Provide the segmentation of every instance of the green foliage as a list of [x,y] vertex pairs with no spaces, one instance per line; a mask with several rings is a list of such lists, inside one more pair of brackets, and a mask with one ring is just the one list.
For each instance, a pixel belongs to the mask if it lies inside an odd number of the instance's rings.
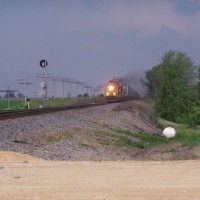
[[183,130],[182,131],[178,131],[175,138],[174,137],[174,142],[179,142],[183,144],[181,145],[188,146],[192,146],[200,144],[200,133],[195,132],[191,131],[187,131]]
[[134,133],[128,130],[119,130],[116,132],[123,134],[131,136],[131,138],[124,138],[119,141],[121,145],[122,146],[126,144],[126,145],[133,146],[139,148],[145,148],[161,144],[172,143],[179,143],[183,145],[184,146],[190,146],[199,145],[200,143],[200,133],[198,129],[196,129],[186,128],[180,125],[180,126],[181,127],[177,128],[177,132],[175,137],[171,139],[167,139],[167,138],[156,135],[152,135],[148,133],[144,132],[140,132]]
[[[195,66],[192,61],[184,52],[174,51],[168,51],[163,55],[162,60],[160,64],[154,67],[146,73],[146,80],[145,84],[149,92],[152,93],[155,98],[156,102],[154,107],[155,111],[160,117],[173,121],[181,123],[189,122],[193,121],[193,125],[200,124],[199,118],[199,114],[197,102],[199,98],[199,92],[200,88],[198,80],[200,77],[200,71],[199,67]],[[199,69],[199,74],[197,73]]]
[[148,133],[144,132],[139,132],[134,135],[134,136],[142,141],[146,146],[150,146],[159,144],[164,143],[168,143],[169,141],[169,140],[163,137],[158,136],[156,135],[152,135]]
[[200,127],[193,127],[189,126],[186,124],[179,124],[162,119],[159,119],[159,123],[164,127],[165,127],[170,124],[174,127],[176,131],[176,135],[175,138],[171,139],[170,141],[174,143],[181,143],[182,145],[189,146],[199,145],[200,143],[200,133],[199,129]]
[[198,99],[200,102],[200,66],[198,66],[198,82],[197,89]]
[[118,147],[129,146],[135,147],[137,148],[144,149],[145,147],[144,143],[139,141],[136,141],[132,140],[133,138],[130,139],[130,138],[123,136],[117,138],[119,139],[115,141],[114,145]]
[[188,116],[188,122],[190,126],[197,126],[195,125],[200,124],[200,101],[197,101],[195,106],[193,106],[193,109],[192,107],[191,111]]
[[150,70],[145,72],[146,76],[146,80],[141,79],[141,82],[146,86],[148,90],[147,91],[147,96],[151,98],[157,98],[158,96],[158,86],[161,80],[160,80],[162,72],[162,69],[159,64],[158,66],[152,66],[154,67]]
[[[129,130],[125,130],[117,129],[118,130],[114,130],[121,135],[119,138],[119,139],[117,142],[117,146],[122,146],[127,145],[138,148],[143,149],[151,146],[160,144],[164,143],[168,143],[170,141],[166,138],[155,135],[152,135],[148,133],[144,132],[139,132],[135,133]],[[130,136],[128,137],[122,136],[124,135]]]

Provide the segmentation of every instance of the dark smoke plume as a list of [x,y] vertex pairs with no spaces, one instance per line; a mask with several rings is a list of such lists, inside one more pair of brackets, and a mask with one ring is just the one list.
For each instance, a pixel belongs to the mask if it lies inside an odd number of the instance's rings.
[[127,84],[128,85],[138,92],[140,96],[145,96],[146,92],[146,91],[140,80],[142,78],[143,80],[145,75],[143,74],[137,75],[139,74],[129,74],[131,75],[126,75],[128,76],[114,78],[114,80],[118,80],[122,81],[123,84]]

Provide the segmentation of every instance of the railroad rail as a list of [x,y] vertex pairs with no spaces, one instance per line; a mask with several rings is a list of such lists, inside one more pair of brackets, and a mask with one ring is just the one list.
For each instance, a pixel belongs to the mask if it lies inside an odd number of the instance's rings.
[[104,101],[105,102],[97,102],[83,103],[71,105],[62,106],[52,107],[48,107],[32,109],[26,109],[10,110],[0,111],[0,120],[10,119],[15,118],[38,115],[46,113],[55,112],[71,109],[79,109],[94,106],[104,105],[108,103]]

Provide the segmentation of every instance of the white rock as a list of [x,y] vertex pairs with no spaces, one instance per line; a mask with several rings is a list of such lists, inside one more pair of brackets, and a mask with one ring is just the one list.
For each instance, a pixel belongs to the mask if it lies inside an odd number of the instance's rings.
[[167,138],[171,138],[175,137],[176,133],[175,129],[172,127],[166,127],[163,131],[163,135]]

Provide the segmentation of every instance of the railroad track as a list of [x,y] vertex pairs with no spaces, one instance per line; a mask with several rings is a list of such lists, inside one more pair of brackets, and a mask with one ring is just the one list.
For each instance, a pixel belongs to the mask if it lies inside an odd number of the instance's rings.
[[0,120],[10,119],[15,118],[21,117],[30,116],[38,115],[46,113],[55,112],[72,109],[79,109],[94,106],[104,105],[108,103],[104,101],[105,102],[95,102],[83,103],[71,105],[62,106],[54,107],[48,107],[32,109],[28,109],[10,110],[0,111]]

